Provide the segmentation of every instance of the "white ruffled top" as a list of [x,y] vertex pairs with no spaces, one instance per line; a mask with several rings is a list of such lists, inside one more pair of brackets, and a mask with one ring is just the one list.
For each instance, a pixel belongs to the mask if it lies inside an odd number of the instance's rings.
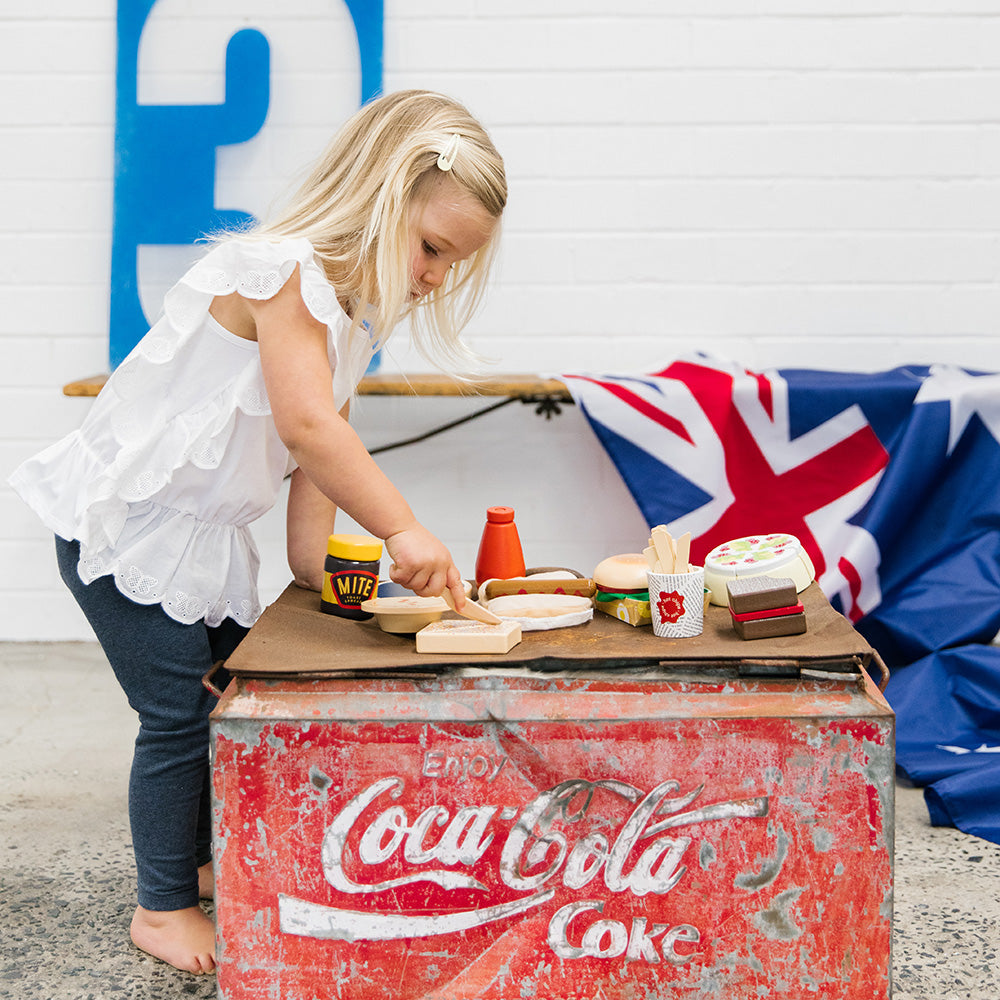
[[274,242],[235,240],[217,245],[195,264],[165,298],[164,314],[110,377],[81,427],[18,467],[8,482],[57,535],[80,542],[79,574],[84,583],[111,574],[121,592],[140,604],[161,604],[169,616],[186,624],[202,619],[212,627],[228,616],[249,627],[262,611],[257,589],[259,556],[248,526],[276,503],[283,479],[296,465],[275,431],[256,343],[227,332],[207,311],[214,297],[235,292],[260,301],[274,296],[298,265],[303,299],[310,313],[328,327],[328,352],[337,409],[350,399],[379,344],[366,328],[351,333],[349,321],[305,238]]

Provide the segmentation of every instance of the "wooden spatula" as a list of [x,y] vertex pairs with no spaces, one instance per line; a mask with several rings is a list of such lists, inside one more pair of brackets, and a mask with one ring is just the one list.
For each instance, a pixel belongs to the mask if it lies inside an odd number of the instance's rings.
[[484,607],[467,598],[462,610],[458,610],[450,590],[446,588],[441,595],[444,600],[453,611],[462,616],[485,624],[496,625],[502,624],[502,619]]

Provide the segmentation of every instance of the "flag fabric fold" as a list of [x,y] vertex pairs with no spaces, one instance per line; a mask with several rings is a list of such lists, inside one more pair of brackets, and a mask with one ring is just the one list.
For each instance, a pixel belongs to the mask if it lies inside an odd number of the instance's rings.
[[1000,375],[942,365],[901,367],[876,374],[789,369],[753,372],[714,357],[694,355],[677,359],[658,372],[642,375],[569,373],[560,376],[618,470],[648,524],[692,533],[692,561],[698,564],[715,545],[750,534],[782,531],[798,536],[813,561],[821,590],[876,648],[891,670],[886,696],[897,715],[897,763],[902,774],[924,788],[930,819],[1000,843],[1000,646],[993,644],[1000,629]]

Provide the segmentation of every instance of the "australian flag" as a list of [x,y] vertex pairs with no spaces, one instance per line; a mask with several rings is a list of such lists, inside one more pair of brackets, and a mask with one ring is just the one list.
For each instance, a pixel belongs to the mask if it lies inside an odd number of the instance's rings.
[[692,533],[692,561],[699,563],[716,544],[755,533],[788,532],[798,537],[815,563],[817,581],[833,605],[854,623],[891,668],[885,694],[897,716],[897,763],[902,776],[924,787],[931,820],[1000,843],[1000,645],[993,643],[1000,631],[1000,376],[944,366],[908,366],[873,374],[788,369],[754,372],[698,354],[677,360],[661,371],[641,376],[565,374],[561,376],[622,476],[648,524]]

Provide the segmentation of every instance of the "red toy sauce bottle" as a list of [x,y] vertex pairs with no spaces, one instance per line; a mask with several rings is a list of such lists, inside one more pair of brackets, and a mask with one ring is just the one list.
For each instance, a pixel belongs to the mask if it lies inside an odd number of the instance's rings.
[[487,520],[480,543],[475,566],[475,578],[478,585],[489,579],[506,579],[523,576],[525,572],[525,564],[517,528],[514,522],[514,508],[501,506],[487,508]]

